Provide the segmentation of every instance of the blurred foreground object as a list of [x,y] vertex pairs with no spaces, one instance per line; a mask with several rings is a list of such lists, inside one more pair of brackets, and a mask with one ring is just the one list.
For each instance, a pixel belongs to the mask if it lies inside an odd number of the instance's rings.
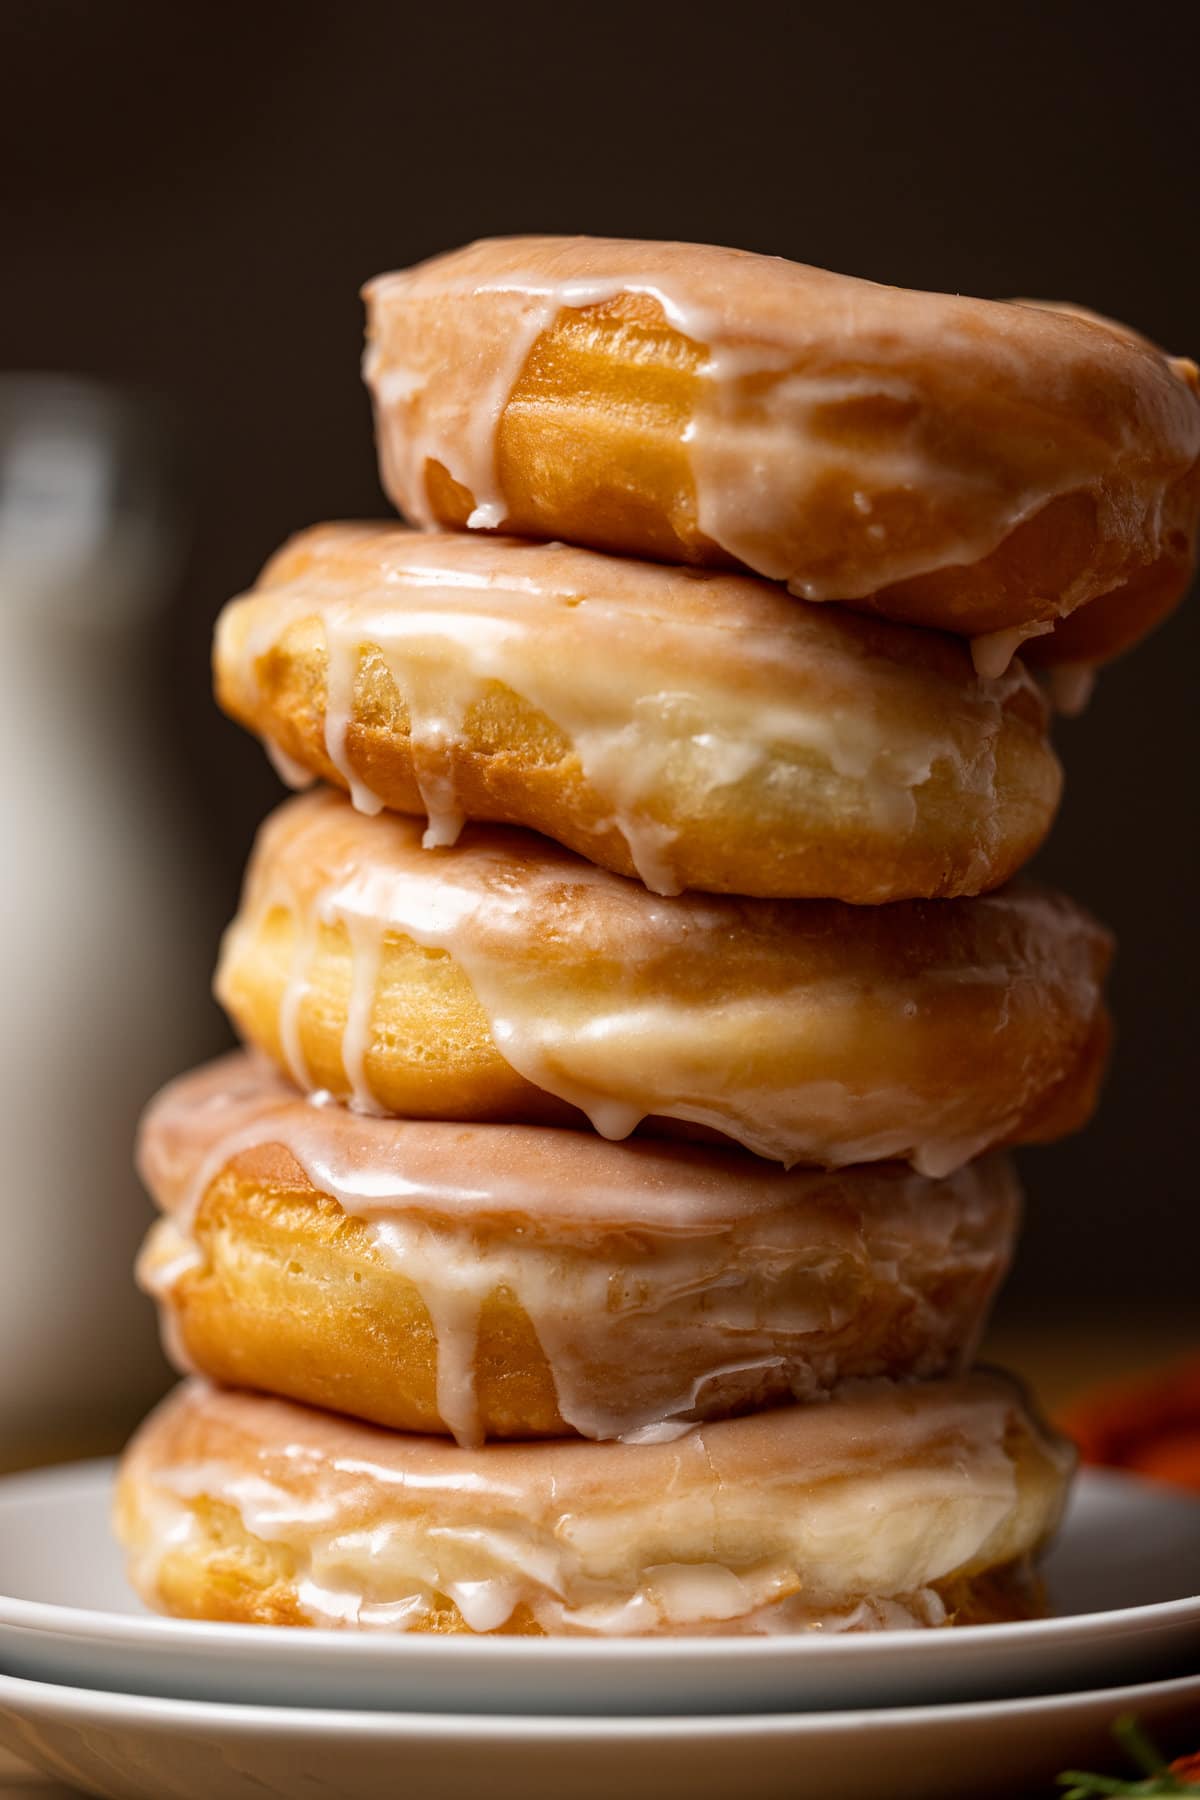
[[5,875],[0,894],[0,981],[8,1026],[0,1056],[0,1131],[6,1154],[0,1197],[0,1463],[90,1448],[104,1417],[118,1418],[161,1384],[157,1350],[129,1290],[128,1262],[143,1228],[145,1208],[129,1165],[129,1142],[141,1099],[156,1080],[188,1058],[197,1041],[175,999],[193,992],[188,964],[194,926],[169,779],[148,723],[145,645],[152,616],[173,577],[179,544],[180,497],[170,476],[170,444],[148,410],[115,392],[59,376],[0,376],[0,763],[5,773],[0,809]]
[[1154,1797],[1188,1793],[1200,1786],[1200,1754],[1183,1756],[1166,1765],[1152,1741],[1132,1716],[1123,1715],[1114,1722],[1112,1735],[1126,1757],[1142,1771],[1140,1778],[1131,1780],[1077,1771],[1066,1771],[1058,1777],[1058,1786],[1067,1790],[1062,1800],[1093,1800],[1094,1796]]
[[1149,1376],[1105,1386],[1074,1403],[1060,1418],[1061,1427],[1078,1443],[1084,1461],[1123,1468],[1200,1492],[1200,1357],[1200,1353]]

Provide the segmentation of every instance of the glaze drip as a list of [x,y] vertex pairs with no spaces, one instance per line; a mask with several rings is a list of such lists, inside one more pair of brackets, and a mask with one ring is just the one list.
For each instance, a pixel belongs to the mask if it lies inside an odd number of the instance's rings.
[[[307,934],[320,923],[319,959],[345,954],[351,991],[342,1046],[344,1085],[325,1079],[340,1095],[380,1096],[381,1058],[404,1067],[405,1045],[359,1028],[408,977],[390,971],[407,944],[450,957],[470,984],[496,1051],[526,1082],[582,1111],[604,1137],[624,1137],[648,1116],[705,1125],[767,1158],[829,1166],[902,1158],[930,1176],[945,1175],[988,1147],[1011,1138],[1057,1082],[1072,1079],[1099,1020],[1107,938],[1082,912],[1057,896],[1022,886],[968,901],[876,908],[683,896],[662,899],[526,833],[473,828],[454,850],[425,852],[415,822],[389,813],[365,823],[340,796],[324,792],[289,802],[266,822],[250,866],[242,907],[223,944],[217,992],[238,1023],[248,1019],[250,985],[280,1017],[315,1029],[335,1001],[308,1002],[314,965]],[[952,1019],[957,1056],[976,1060],[976,1074],[948,1084],[941,1074]]]
[[255,591],[227,608],[218,628],[217,655],[226,680],[254,711],[264,659],[291,634],[318,626],[326,662],[323,734],[326,752],[360,810],[375,814],[381,803],[352,748],[356,686],[367,658],[380,658],[405,709],[415,777],[429,821],[425,847],[453,845],[464,823],[454,775],[472,717],[498,689],[516,695],[557,728],[604,813],[597,828],[620,831],[642,882],[660,894],[681,891],[675,851],[679,822],[656,816],[654,798],[668,785],[686,811],[701,812],[709,795],[756,777],[795,782],[799,765],[816,787],[824,784],[858,835],[902,842],[917,826],[916,794],[937,774],[949,777],[979,871],[988,867],[1000,830],[996,776],[997,736],[1014,725],[1006,710],[1019,692],[1037,719],[1035,684],[1019,664],[1002,679],[978,680],[938,642],[923,665],[914,636],[903,628],[800,607],[758,582],[733,576],[705,577],[568,549],[343,526],[316,530],[279,554]]
[[669,1445],[493,1445],[470,1453],[432,1439],[380,1432],[287,1404],[188,1385],[144,1427],[125,1464],[121,1506],[128,1542],[140,1544],[137,1578],[151,1594],[159,1561],[201,1530],[190,1503],[201,1498],[231,1508],[243,1529],[261,1541],[286,1545],[312,1622],[401,1629],[452,1599],[475,1630],[495,1630],[523,1606],[544,1630],[605,1635],[711,1629],[796,1629],[828,1617],[846,1622],[860,1606],[879,1623],[937,1620],[935,1586],[954,1577],[1027,1560],[1053,1531],[1061,1506],[1072,1453],[1031,1419],[1011,1385],[989,1374],[920,1384],[851,1383],[824,1406],[790,1408],[694,1429]]
[[[508,516],[496,445],[531,352],[556,320],[625,296],[647,296],[682,337],[697,366],[693,409],[680,428],[699,531],[711,545],[810,600],[857,600],[914,577],[977,563],[1053,500],[1085,494],[1098,510],[1102,536],[1137,547],[1147,565],[1167,548],[1163,498],[1171,483],[1195,479],[1200,433],[1194,365],[1166,357],[1136,335],[1069,310],[892,289],[773,258],[710,247],[601,239],[532,237],[485,241],[369,283],[366,377],[373,393],[385,487],[409,518],[426,525],[437,522],[428,489],[430,469],[440,468],[474,499],[469,526],[495,528]],[[1113,583],[1102,561],[1069,579],[1053,610],[1061,616]]]
[[197,1218],[209,1188],[247,1153],[278,1145],[313,1187],[369,1226],[375,1248],[421,1295],[436,1335],[438,1412],[461,1444],[482,1441],[475,1377],[481,1309],[491,1294],[510,1293],[531,1322],[551,1372],[563,1421],[585,1437],[662,1441],[719,1399],[729,1409],[745,1397],[813,1399],[849,1372],[935,1375],[961,1366],[977,1341],[990,1295],[1007,1264],[1020,1200],[1011,1167],[989,1158],[938,1184],[893,1166],[834,1174],[782,1171],[739,1153],[639,1141],[617,1148],[585,1134],[527,1127],[463,1126],[362,1118],[329,1103],[305,1102],[267,1069],[236,1055],[173,1083],[154,1104],[143,1126],[138,1159],[147,1184],[170,1217],[150,1236],[138,1276],[171,1315],[172,1296],[209,1258]]

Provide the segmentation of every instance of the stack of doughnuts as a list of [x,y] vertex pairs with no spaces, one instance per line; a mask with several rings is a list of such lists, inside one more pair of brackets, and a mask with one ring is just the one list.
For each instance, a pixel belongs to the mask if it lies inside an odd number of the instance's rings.
[[185,1381],[141,1429],[122,1465],[117,1523],[143,1596],[186,1617],[430,1632],[690,1634],[931,1626],[1027,1616],[1040,1605],[1035,1565],[1062,1512],[1073,1458],[1009,1377],[971,1367],[990,1301],[1013,1253],[1020,1199],[1007,1148],[1055,1139],[1087,1122],[1106,1060],[1108,935],[1070,900],[1018,874],[1051,826],[1062,776],[1048,737],[1051,691],[1076,704],[1092,668],[1156,623],[1187,585],[1200,515],[1200,399],[1195,368],[1080,310],[911,294],[731,250],[572,238],[483,242],[370,285],[368,365],[386,490],[413,525],[323,525],[286,544],[216,630],[216,692],[301,793],[265,821],[220,958],[216,990],[245,1048],[168,1086],[142,1124],[140,1168],[161,1211],[138,1267]]

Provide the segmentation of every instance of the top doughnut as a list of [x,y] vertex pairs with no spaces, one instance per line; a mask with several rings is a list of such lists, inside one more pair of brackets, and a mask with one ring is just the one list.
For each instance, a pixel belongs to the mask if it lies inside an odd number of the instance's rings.
[[368,284],[367,378],[374,396],[384,487],[408,518],[427,526],[490,528],[678,562],[747,566],[811,600],[843,600],[905,622],[948,629],[973,639],[981,673],[997,673],[1025,638],[1043,662],[1100,662],[1135,640],[1181,598],[1193,566],[1200,501],[1200,375],[1192,362],[1169,358],[1129,330],[1078,310],[894,289],[765,256],[716,247],[585,238],[521,237],[483,241]]

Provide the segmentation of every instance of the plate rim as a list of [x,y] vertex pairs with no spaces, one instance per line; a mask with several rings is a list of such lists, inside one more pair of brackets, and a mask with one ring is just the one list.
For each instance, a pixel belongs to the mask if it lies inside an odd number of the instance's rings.
[[[423,1660],[432,1653],[447,1661],[480,1659],[537,1663],[552,1658],[652,1661],[702,1661],[712,1659],[715,1644],[727,1649],[729,1639],[702,1637],[563,1637],[421,1636],[249,1624],[230,1621],[182,1620],[152,1614],[122,1613],[0,1594],[0,1628],[146,1649],[185,1634],[190,1648],[207,1653],[253,1642],[289,1661],[302,1662],[336,1650],[339,1659],[370,1662]],[[955,1650],[979,1656],[1005,1645],[1011,1650],[1084,1631],[1094,1636],[1119,1627],[1130,1635],[1200,1619],[1200,1593],[1169,1600],[1045,1618],[976,1625],[955,1636]],[[866,1658],[884,1635],[890,1654],[929,1647],[930,1633],[917,1629],[895,1629],[884,1634],[796,1635],[739,1638],[738,1659],[768,1663],[808,1655],[846,1659]],[[119,1459],[105,1456],[0,1475],[0,1507],[27,1488],[35,1499],[38,1491],[82,1481],[110,1485]],[[1124,1471],[1092,1468],[1082,1471],[1079,1480],[1100,1486],[1132,1488],[1194,1508],[1200,1528],[1200,1497]]]
[[296,1739],[318,1734],[385,1738],[399,1729],[439,1736],[466,1731],[516,1741],[535,1735],[542,1740],[594,1739],[598,1733],[636,1739],[722,1738],[731,1732],[756,1738],[820,1734],[833,1729],[854,1730],[963,1724],[975,1721],[1001,1722],[1011,1717],[1048,1714],[1072,1704],[1111,1705],[1114,1716],[1152,1701],[1200,1701],[1200,1672],[1118,1687],[1089,1688],[1049,1694],[862,1709],[836,1709],[786,1713],[622,1715],[452,1713],[420,1711],[357,1711],[136,1695],[113,1689],[81,1688],[0,1673],[0,1710],[19,1712],[22,1695],[40,1696],[40,1708],[62,1718],[86,1714],[117,1725],[138,1723],[159,1730],[209,1725],[239,1736],[266,1733]]

